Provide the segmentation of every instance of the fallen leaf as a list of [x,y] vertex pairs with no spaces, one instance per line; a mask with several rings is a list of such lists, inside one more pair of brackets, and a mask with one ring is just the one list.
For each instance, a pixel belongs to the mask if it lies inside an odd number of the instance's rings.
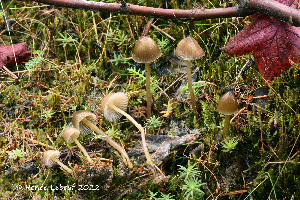
[[[220,49],[226,51],[229,55],[233,54],[240,55],[252,52],[254,57],[255,62],[262,77],[267,81],[271,81],[275,77],[280,76],[282,70],[286,70],[291,67],[290,60],[294,62],[299,62],[300,44],[300,29],[297,27],[291,26],[287,23],[278,19],[273,18],[261,13],[257,13],[251,16],[252,22],[243,29],[235,36],[230,39],[228,45]],[[279,0],[277,1],[291,7],[296,8],[298,7],[296,1],[292,0]]]
[[22,43],[21,43],[10,45],[0,46],[0,69],[5,65],[6,67],[10,67],[16,65],[16,63],[19,64],[26,60],[31,54],[31,53],[26,46],[26,43],[24,42]]

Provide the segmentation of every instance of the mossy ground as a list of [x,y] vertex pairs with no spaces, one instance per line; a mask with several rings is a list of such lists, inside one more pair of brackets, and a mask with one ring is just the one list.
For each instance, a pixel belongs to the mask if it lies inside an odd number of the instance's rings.
[[[195,20],[192,29],[189,22],[183,20],[155,19],[153,24],[173,37],[175,41],[162,32],[152,27],[149,34],[158,44],[163,54],[152,66],[152,87],[153,97],[152,114],[163,120],[161,130],[170,130],[170,121],[185,121],[188,128],[192,129],[197,128],[201,138],[199,142],[200,156],[175,155],[162,168],[166,175],[171,175],[169,182],[159,185],[150,172],[146,181],[141,181],[140,167],[136,167],[130,177],[125,178],[118,175],[118,159],[114,158],[114,176],[110,190],[106,192],[90,192],[90,199],[96,199],[108,193],[130,187],[132,192],[125,193],[120,199],[146,199],[150,197],[160,199],[183,199],[188,196],[187,192],[193,183],[175,176],[183,173],[178,166],[193,166],[202,173],[195,173],[193,178],[204,184],[198,187],[205,193],[203,197],[199,191],[194,190],[190,194],[208,199],[218,198],[223,199],[300,199],[300,148],[299,143],[300,125],[300,108],[298,63],[294,63],[291,69],[285,72],[268,85],[264,84],[255,66],[246,71],[243,76],[239,76],[242,68],[252,55],[230,56],[219,50],[229,39],[250,22],[250,17],[244,18]],[[146,105],[145,79],[142,71],[144,67],[130,60],[134,45],[149,18],[120,14],[44,6],[28,1],[2,2],[8,16],[16,22],[13,27],[14,32],[13,36],[6,36],[1,31],[0,44],[6,45],[25,41],[32,52],[32,57],[27,62],[9,69],[20,78],[16,80],[2,70],[0,86],[0,158],[1,162],[0,197],[4,199],[25,199],[40,195],[48,200],[57,196],[63,199],[72,199],[78,188],[70,175],[65,173],[58,167],[51,169],[43,166],[42,153],[51,147],[60,150],[64,153],[61,158],[73,167],[85,164],[81,155],[76,148],[65,144],[59,134],[70,121],[74,111],[83,109],[93,111],[98,117],[98,123],[104,131],[114,128],[119,133],[112,136],[127,149],[131,144],[127,139],[132,133],[136,133],[137,129],[125,119],[113,124],[105,120],[100,110],[100,101],[106,93],[123,91],[130,96],[128,112],[141,116],[138,120],[143,126],[147,122],[141,113]],[[183,81],[179,74],[171,71],[175,67],[168,59],[179,41],[190,33],[205,51],[205,57],[193,62],[200,82],[196,88],[199,118],[197,122],[192,110],[190,101],[186,95],[182,101],[176,101],[177,88]],[[231,123],[230,136],[238,141],[237,147],[225,153],[220,145],[216,145],[224,117],[217,112],[216,107],[224,88],[233,90],[238,98],[240,111]],[[106,146],[105,142],[97,139],[91,134],[79,140],[98,157],[108,158],[117,153]],[[262,87],[268,88],[269,104],[261,114],[254,100],[255,90]],[[191,7],[198,7],[195,1],[178,1],[173,0],[167,3],[168,8],[185,9],[189,3]],[[206,9],[230,6],[234,6],[233,1],[205,1]],[[132,4],[158,7],[162,0],[141,1],[132,0],[127,2]],[[19,169],[29,162],[36,166],[35,172]],[[58,184],[71,187],[58,191],[54,191],[48,188]],[[163,76],[158,72],[164,67],[171,72]],[[47,186],[43,190],[29,189],[28,186]],[[8,155],[16,155],[14,159]]]

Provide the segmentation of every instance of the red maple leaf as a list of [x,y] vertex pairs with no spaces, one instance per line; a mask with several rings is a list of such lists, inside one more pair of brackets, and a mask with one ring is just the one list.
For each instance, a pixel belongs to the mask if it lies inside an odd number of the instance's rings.
[[10,67],[14,65],[19,64],[27,59],[31,54],[31,53],[26,46],[26,43],[24,42],[20,43],[11,45],[0,46],[0,70],[4,64],[6,67]]
[[[262,77],[267,81],[271,81],[275,77],[280,76],[282,70],[286,70],[291,67],[290,60],[294,62],[299,62],[300,44],[300,29],[278,19],[273,18],[261,13],[257,13],[251,16],[252,22],[238,33],[238,34],[230,39],[228,45],[220,49],[226,51],[229,55],[234,54],[239,55],[253,52],[255,62]],[[298,7],[296,1],[292,0],[276,0],[279,2],[291,7],[296,8]]]

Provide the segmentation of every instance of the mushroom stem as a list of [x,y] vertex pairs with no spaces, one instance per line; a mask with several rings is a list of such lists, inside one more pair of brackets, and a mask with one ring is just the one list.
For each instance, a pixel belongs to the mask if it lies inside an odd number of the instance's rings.
[[108,106],[118,112],[125,116],[140,130],[142,139],[142,143],[145,155],[148,162],[150,164],[153,166],[154,166],[154,164],[148,151],[147,144],[146,146],[145,134],[144,130],[141,125],[134,120],[131,116],[119,108],[114,105],[115,104],[110,103]]
[[191,60],[187,60],[187,72],[188,82],[188,86],[191,98],[192,106],[194,113],[195,114],[197,119],[198,119],[197,110],[196,102],[194,92],[192,86],[191,70]]
[[133,168],[133,166],[125,150],[117,143],[113,140],[101,130],[95,125],[91,122],[85,118],[81,120],[94,131],[98,134],[103,136],[106,141],[112,146],[120,152],[123,157],[124,162],[127,163],[127,164],[129,168]]
[[230,119],[230,115],[225,115],[225,120],[222,137],[224,140],[228,135],[229,131]]
[[64,169],[68,172],[71,173],[73,172],[72,169],[71,169],[65,165],[57,159],[55,157],[51,156],[50,155],[50,159],[52,159],[54,161]]
[[146,87],[147,103],[147,119],[150,119],[151,115],[151,96],[150,81],[150,63],[145,63],[146,80]]
[[88,161],[92,163],[94,163],[94,162],[90,157],[88,154],[88,152],[86,150],[80,143],[74,135],[71,135],[72,140],[76,143],[79,148],[87,158]]

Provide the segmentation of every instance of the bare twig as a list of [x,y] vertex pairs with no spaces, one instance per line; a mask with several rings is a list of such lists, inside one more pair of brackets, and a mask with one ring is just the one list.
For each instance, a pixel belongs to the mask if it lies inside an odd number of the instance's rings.
[[15,79],[18,79],[18,77],[8,69],[4,66],[2,66],[5,71]]
[[43,3],[50,5],[73,8],[82,9],[101,11],[110,12],[114,12],[126,14],[146,16],[151,16],[157,18],[190,19],[201,20],[199,19],[219,18],[236,17],[243,16],[247,16],[255,12],[248,12],[240,6],[226,8],[206,9],[205,10],[197,9],[184,10],[180,9],[168,9],[148,7],[129,4],[123,5],[125,4],[110,3],[96,2],[92,1],[76,0],[35,0],[36,2]]
[[159,31],[166,35],[166,36],[174,41],[175,41],[177,40],[170,35],[158,27],[153,24],[150,25]]
[[50,5],[80,9],[84,9],[98,11],[110,12],[114,12],[126,14],[146,16],[151,16],[157,18],[182,19],[189,19],[198,20],[216,18],[242,17],[250,15],[256,12],[260,12],[278,18],[287,22],[292,22],[294,26],[300,26],[300,12],[296,9],[286,6],[280,3],[273,0],[236,0],[242,5],[238,6],[225,8],[207,9],[191,9],[187,10],[177,9],[168,9],[148,7],[129,4],[106,3],[100,2],[89,1],[81,0],[35,0],[36,2],[43,3]]
[[25,138],[28,140],[36,144],[46,147],[50,149],[53,149],[53,147],[43,143],[30,138]]

